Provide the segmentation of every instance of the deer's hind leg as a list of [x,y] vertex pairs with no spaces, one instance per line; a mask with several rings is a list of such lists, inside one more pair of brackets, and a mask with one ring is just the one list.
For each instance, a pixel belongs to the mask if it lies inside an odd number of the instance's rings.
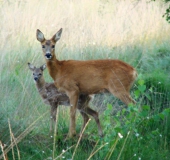
[[132,103],[133,104],[137,103],[131,98],[130,93],[126,92],[121,93],[123,92],[116,93],[112,92],[114,96],[118,98],[128,106],[128,104]]
[[118,98],[127,105],[131,103],[134,104],[135,104],[135,101],[131,98],[129,90],[128,90],[122,85],[117,85],[117,86],[113,84],[111,85],[110,85],[108,90],[111,92],[109,93],[111,93],[116,97]]

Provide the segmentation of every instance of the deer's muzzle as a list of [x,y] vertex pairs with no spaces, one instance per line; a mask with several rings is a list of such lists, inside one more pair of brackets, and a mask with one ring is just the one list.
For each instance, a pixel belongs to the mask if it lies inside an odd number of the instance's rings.
[[53,56],[49,53],[48,53],[46,54],[45,55],[46,59],[51,59],[52,57]]
[[37,81],[38,79],[38,77],[34,77],[34,80]]

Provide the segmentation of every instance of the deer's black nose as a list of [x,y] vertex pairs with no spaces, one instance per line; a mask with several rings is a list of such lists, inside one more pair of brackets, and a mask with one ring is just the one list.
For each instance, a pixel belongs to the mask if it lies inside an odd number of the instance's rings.
[[48,53],[45,55],[47,59],[51,59],[52,57],[53,56],[49,53]]

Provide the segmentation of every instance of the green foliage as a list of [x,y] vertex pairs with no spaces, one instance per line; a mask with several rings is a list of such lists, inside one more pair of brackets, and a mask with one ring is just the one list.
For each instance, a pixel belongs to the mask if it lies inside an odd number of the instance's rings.
[[[165,12],[162,17],[166,17],[165,18],[168,23],[170,23],[170,6],[168,6]],[[166,4],[170,2],[170,0],[161,0]],[[153,1],[157,1],[155,0],[150,0]]]
[[[163,18],[164,16],[166,20],[169,24],[170,22],[170,5],[166,10],[166,11],[163,16]],[[168,1],[169,1],[170,0],[168,0]]]
[[[167,141],[163,141],[170,138],[170,133],[169,135],[170,128],[166,124],[170,121],[169,116],[170,118],[170,108],[164,109],[160,113],[158,109],[153,111],[148,105],[142,105],[137,103],[137,105],[128,105],[128,109],[124,109],[121,111],[117,112],[116,116],[111,116],[112,109],[112,105],[110,104],[107,105],[107,109],[104,112],[105,121],[104,122],[105,137],[101,140],[101,144],[108,143],[103,150],[102,158],[103,160],[110,152],[110,159],[118,159],[119,155],[122,157],[119,159],[140,159],[138,158],[145,159],[168,159],[168,155],[167,151],[168,147]],[[148,100],[151,100],[150,96],[146,96],[146,85],[144,80],[138,80],[137,85],[138,83],[137,89],[134,94],[135,94],[136,100],[142,96],[148,97]],[[110,148],[114,148],[115,149],[111,152]],[[163,147],[166,149],[164,150],[160,149]],[[156,153],[159,149],[159,155]],[[112,147],[116,145],[116,148]],[[120,150],[123,149],[123,152]]]
[[163,18],[164,16],[166,20],[169,24],[170,22],[170,5],[166,10],[167,11],[163,14]]
[[[130,105],[125,109],[123,104],[110,95],[99,95],[94,98],[98,100],[93,102],[93,105],[98,107],[98,109],[103,109],[100,117],[105,135],[103,138],[99,138],[97,134],[97,128],[94,121],[90,124],[85,132],[85,138],[82,139],[76,152],[74,159],[81,159],[79,158],[87,159],[91,154],[92,150],[100,149],[92,157],[94,160],[99,158],[106,159],[145,159],[166,159],[169,155],[168,149],[170,138],[170,128],[168,124],[170,123],[170,110],[168,107],[170,104],[169,97],[170,89],[168,71],[169,73],[169,68],[165,67],[163,71],[161,69],[157,69],[151,72],[145,72],[141,69],[147,62],[143,62],[138,70],[139,76],[132,93],[137,103],[136,105]],[[11,96],[10,101],[7,100],[8,96],[1,97],[1,119],[0,123],[2,127],[1,134],[1,139],[8,142],[10,138],[7,117],[11,117],[10,119],[13,133],[14,132],[16,137],[20,135],[28,126],[31,123],[38,117],[47,111],[47,106],[44,105],[35,89],[30,72],[25,72],[27,66],[22,66],[17,63],[11,74],[11,78],[8,79],[3,73],[2,76],[2,81],[13,85],[3,86],[3,90],[6,91],[6,87],[11,90],[10,95],[16,94],[19,98],[21,91],[23,96],[24,97],[17,99]],[[21,157],[27,159],[41,159],[51,157],[54,149],[55,151],[55,157],[62,154],[62,150],[66,150],[70,147],[76,145],[77,140],[70,142],[64,140],[68,131],[69,117],[68,109],[61,108],[60,110],[57,135],[56,140],[56,146],[53,150],[53,139],[52,135],[48,135],[49,129],[49,121],[48,116],[44,116],[43,119],[39,120],[33,131],[24,138],[19,144],[19,149],[21,153]],[[153,60],[170,56],[167,53],[167,49],[159,49],[157,53],[152,57],[152,61],[149,65],[155,62]],[[61,155],[70,160],[74,151],[74,147]],[[77,130],[79,130],[82,122],[81,117],[77,117]],[[28,108],[23,108],[24,112],[18,108],[18,103],[21,106],[28,105]],[[13,86],[21,86],[23,87],[14,90]],[[158,68],[162,68],[162,63],[157,63]],[[9,156],[12,160],[12,154],[10,150]],[[15,157],[17,157],[16,152],[16,148],[14,148],[15,153]],[[113,108],[117,110],[113,114]],[[29,87],[29,90],[24,87],[25,86]],[[25,77],[30,76],[29,80]],[[25,94],[29,99],[25,98]],[[87,132],[89,135],[86,137]]]

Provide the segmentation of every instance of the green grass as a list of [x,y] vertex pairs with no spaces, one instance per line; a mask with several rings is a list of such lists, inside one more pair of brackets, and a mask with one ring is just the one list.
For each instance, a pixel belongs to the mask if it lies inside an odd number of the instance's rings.
[[[14,156],[10,147],[8,154],[9,159],[18,159],[18,150],[21,159],[28,160],[50,159],[50,157],[61,159],[71,159],[74,153],[73,160],[88,159],[96,160],[98,159],[105,160],[109,159],[124,160],[161,160],[170,158],[170,129],[169,125],[170,121],[170,113],[169,109],[170,103],[170,43],[169,38],[170,26],[162,16],[166,7],[162,3],[141,1],[100,1],[96,0],[92,1],[88,0],[74,1],[60,0],[52,2],[45,0],[40,1],[36,0],[28,1],[0,1],[0,13],[1,19],[0,24],[1,50],[0,65],[0,141],[10,146],[11,142],[11,136],[9,126],[9,121],[18,147],[14,146]],[[138,72],[138,77],[131,91],[132,96],[138,103],[134,106],[130,106],[126,109],[124,104],[111,95],[107,94],[96,95],[90,105],[100,113],[100,117],[105,136],[102,138],[98,137],[97,127],[93,118],[89,123],[79,144],[77,136],[74,140],[65,140],[66,135],[69,127],[69,107],[59,106],[59,113],[57,135],[54,139],[54,133],[49,134],[50,120],[50,107],[45,105],[38,94],[33,81],[32,74],[29,70],[27,64],[29,62],[39,66],[45,63],[42,53],[41,46],[36,39],[36,29],[40,29],[44,33],[46,38],[53,36],[62,26],[63,32],[61,39],[56,46],[56,54],[59,60],[68,59],[82,60],[97,59],[107,59],[109,58],[120,59],[132,65]],[[77,124],[76,129],[79,134],[82,122],[81,115],[77,111]],[[45,79],[49,82],[53,82],[47,71],[45,71]],[[118,137],[118,133],[123,134],[123,138]],[[0,148],[0,157],[2,152]],[[75,150],[76,145],[78,145],[77,149]]]

